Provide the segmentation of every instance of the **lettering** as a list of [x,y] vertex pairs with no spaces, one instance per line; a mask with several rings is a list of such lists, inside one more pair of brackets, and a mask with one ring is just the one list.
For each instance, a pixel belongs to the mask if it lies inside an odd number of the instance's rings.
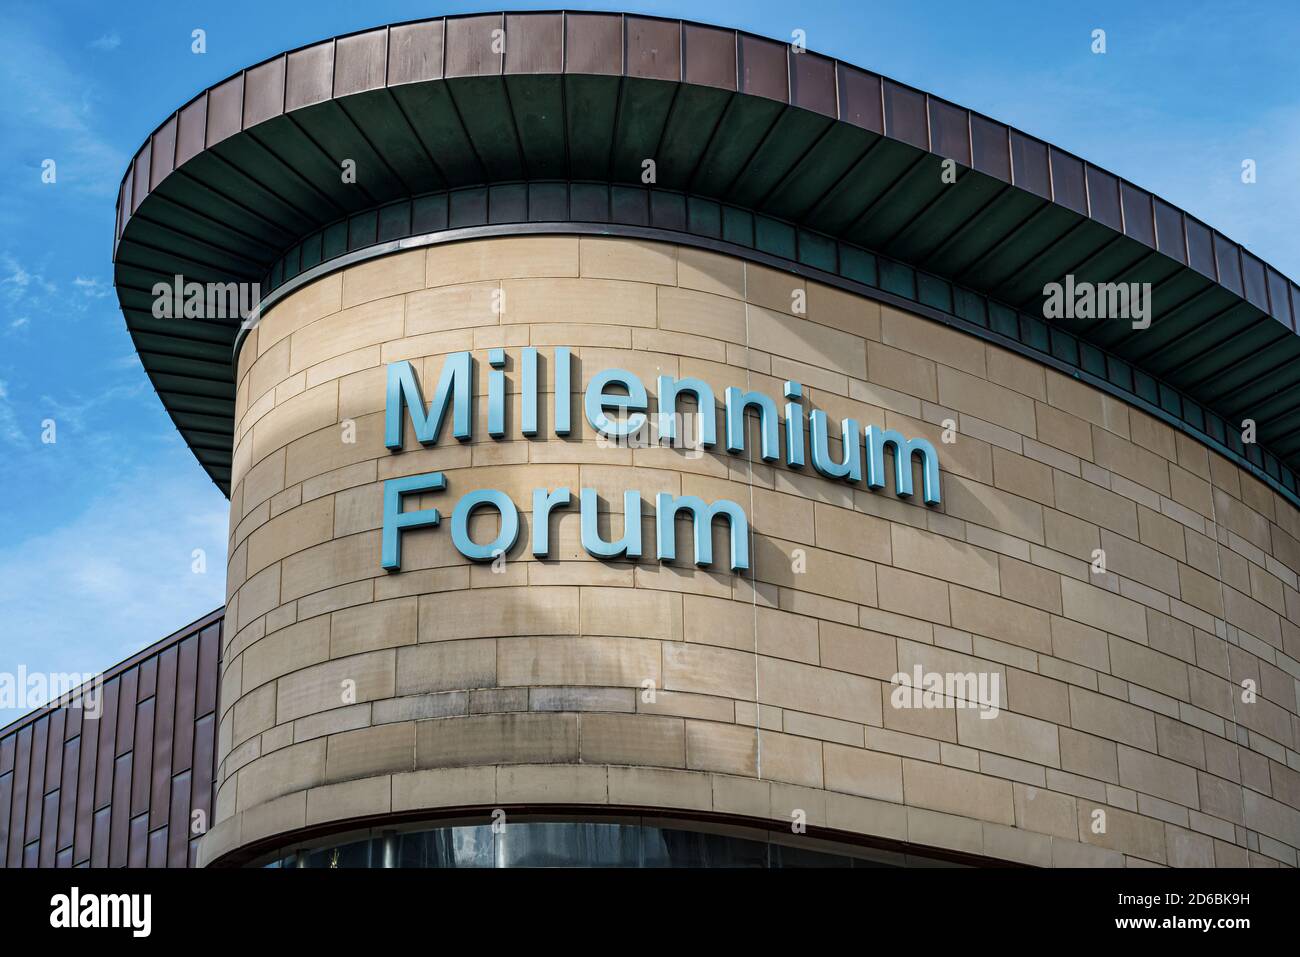
[[[407,359],[388,364],[384,444],[394,455],[403,452],[408,435],[424,447],[438,443],[450,418],[450,434],[461,443],[473,442],[475,424],[484,421],[489,439],[503,441],[515,427],[527,439],[543,437],[539,413],[549,377],[553,401],[550,429],[558,438],[572,434],[572,360],[569,348],[555,348],[548,358],[532,347],[521,350],[517,365],[502,347],[488,350],[485,419],[477,416],[476,359],[466,351],[445,358],[432,398],[426,401],[416,368]],[[758,459],[779,462],[783,440],[787,467],[801,470],[807,461],[824,478],[878,490],[889,486],[891,468],[894,495],[904,499],[914,497],[914,468],[919,470],[922,501],[931,506],[941,503],[939,457],[931,442],[846,418],[834,424],[823,409],[805,410],[803,385],[791,380],[783,383],[784,408],[766,394],[729,387],[723,393],[725,451],[738,456],[749,454],[749,430],[754,423]],[[674,449],[683,443],[677,426],[682,402],[692,403],[701,426],[695,450],[715,448],[717,407],[714,389],[701,379],[658,376],[656,409],[642,380],[632,372],[612,367],[592,374],[580,395],[581,415],[600,438],[625,443],[655,421],[662,444]],[[744,509],[737,502],[660,493],[653,496],[656,559],[669,564],[678,560],[677,530],[689,524],[694,564],[705,569],[714,565],[714,528],[726,527],[727,567],[738,573],[750,568],[749,525]],[[517,544],[521,523],[518,506],[500,490],[478,489],[463,495],[451,506],[452,547],[472,562],[498,562]],[[441,471],[390,479],[383,485],[382,566],[391,572],[401,571],[402,535],[417,528],[438,528],[443,523],[439,508],[413,506],[412,498],[446,492],[451,483]],[[601,530],[602,504],[593,488],[580,488],[577,495],[583,549],[602,560],[637,560],[643,556],[641,519],[645,503],[639,490],[624,491],[621,523],[611,514]],[[532,490],[530,552],[537,559],[550,558],[552,513],[573,506],[570,488]],[[518,422],[511,422],[512,407],[507,403],[512,377],[519,386]],[[477,540],[470,532],[471,518],[479,531]]]

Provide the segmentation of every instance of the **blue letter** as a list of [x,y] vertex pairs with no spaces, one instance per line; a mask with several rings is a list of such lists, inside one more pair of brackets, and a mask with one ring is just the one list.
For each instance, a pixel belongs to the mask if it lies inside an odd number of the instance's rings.
[[701,498],[693,496],[674,497],[671,493],[659,493],[656,498],[656,524],[657,556],[660,561],[675,561],[675,519],[678,511],[690,510],[693,516],[694,534],[695,565],[705,567],[712,564],[712,520],[720,515],[728,519],[730,538],[730,567],[734,572],[748,569],[748,526],[744,511],[737,503],[722,499],[707,507]]
[[381,558],[382,567],[389,571],[399,571],[401,562],[401,547],[400,532],[406,528],[439,525],[440,516],[436,509],[405,513],[401,511],[402,496],[409,493],[444,490],[446,483],[442,472],[434,472],[387,480],[384,484],[384,507]]
[[726,420],[725,424],[727,452],[742,453],[745,447],[745,412],[751,406],[758,409],[759,419],[761,458],[765,461],[776,461],[779,457],[777,410],[774,401],[767,396],[756,392],[743,392],[737,387],[728,387],[725,391]]
[[[647,406],[648,397],[644,386],[634,374],[618,369],[608,369],[594,376],[588,385],[585,394],[585,408],[587,419],[594,428],[612,438],[625,437],[639,432],[645,424],[647,418],[643,413]],[[604,413],[605,408],[618,408],[635,414],[628,415],[622,423],[609,419]],[[610,384],[622,385],[626,390],[628,395],[605,394],[603,390]]]
[[861,480],[861,448],[859,438],[859,425],[855,419],[842,420],[842,444],[843,462],[835,463],[829,458],[827,417],[825,411],[817,410],[810,414],[811,448],[811,460],[815,469],[824,476],[832,478],[844,478],[855,483]]
[[923,482],[923,498],[927,505],[940,505],[940,490],[938,456],[932,444],[921,438],[907,439],[898,432],[891,430],[877,431],[873,425],[864,429],[867,448],[867,484],[872,488],[881,488],[885,484],[883,459],[885,446],[891,444],[895,467],[896,496],[905,497],[913,495],[913,487],[911,461],[914,454],[921,455]]
[[625,514],[624,534],[621,540],[606,543],[601,539],[598,530],[598,505],[595,489],[583,488],[580,494],[581,524],[581,538],[584,549],[596,558],[639,558],[641,554],[641,499],[639,491],[628,491],[624,492]]
[[793,401],[802,397],[802,384],[788,379],[784,384],[784,395],[788,400],[785,411],[786,425],[787,464],[793,468],[802,468],[804,464],[804,418],[803,407],[801,403]]
[[[515,543],[519,529],[518,511],[508,496],[499,490],[483,489],[466,494],[457,504],[452,514],[452,538],[454,547],[464,556],[474,561],[490,561],[509,550]],[[496,509],[500,516],[500,527],[498,536],[493,542],[483,545],[476,544],[469,535],[468,522],[473,512],[480,507],[491,507]]]
[[391,451],[400,451],[402,447],[402,404],[409,407],[417,440],[426,445],[436,442],[444,421],[448,404],[454,400],[453,435],[463,443],[471,438],[473,367],[469,351],[448,355],[445,360],[435,399],[427,413],[420,386],[410,362],[405,360],[388,364],[385,445]]
[[554,431],[557,436],[568,436],[571,430],[570,417],[572,403],[571,386],[571,370],[572,366],[570,350],[566,347],[555,348],[554,356],[555,378],[553,402],[555,416]]
[[535,436],[537,432],[538,404],[538,351],[531,346],[522,350],[521,371],[521,434],[527,437]]
[[544,558],[549,557],[549,523],[551,510],[556,507],[567,507],[570,503],[571,495],[568,488],[560,488],[550,493],[543,489],[535,489],[533,493],[532,519],[533,525],[533,541],[532,552],[535,557]]
[[710,386],[696,378],[676,379],[670,376],[660,375],[658,379],[659,405],[659,434],[674,443],[677,437],[676,422],[677,397],[682,392],[688,392],[694,395],[701,423],[700,434],[700,445],[705,448],[712,448],[716,443],[716,406],[713,392]]
[[501,438],[505,433],[505,378],[503,368],[505,364],[505,353],[503,348],[494,348],[489,350],[488,360],[491,370],[488,375],[488,433],[493,438]]

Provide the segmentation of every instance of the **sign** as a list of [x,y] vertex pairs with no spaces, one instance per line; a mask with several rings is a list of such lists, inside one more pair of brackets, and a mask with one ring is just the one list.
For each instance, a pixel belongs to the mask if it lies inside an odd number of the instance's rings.
[[[723,393],[723,448],[732,455],[746,454],[746,417],[757,418],[759,458],[768,463],[782,460],[792,469],[811,468],[826,478],[879,490],[887,485],[886,451],[892,460],[894,493],[903,499],[914,496],[912,463],[920,459],[922,501],[931,506],[941,503],[938,454],[930,442],[846,418],[838,424],[839,454],[833,456],[829,419],[823,410],[804,411],[803,387],[793,380],[783,384],[783,408],[769,395],[728,386]],[[450,436],[462,443],[472,442],[476,413],[478,363],[468,351],[447,356],[431,401],[427,402],[413,365],[405,360],[388,364],[384,445],[395,455],[404,450],[404,424],[409,418],[416,440],[425,447],[437,444],[450,418]],[[713,566],[712,525],[716,519],[728,523],[729,569],[739,572],[750,567],[748,519],[741,505],[725,499],[708,504],[698,497],[659,492],[654,495],[655,554],[659,562],[677,562],[675,523],[679,514],[688,513],[693,524],[693,563],[705,568]],[[471,561],[489,562],[507,553],[517,542],[520,526],[517,505],[500,490],[478,488],[460,497],[449,517],[453,546]],[[625,444],[651,426],[650,397],[639,376],[614,367],[591,376],[582,393],[581,411],[589,425],[603,438]],[[439,509],[402,510],[406,495],[446,491],[449,483],[442,471],[389,479],[384,484],[382,566],[392,572],[400,571],[402,534],[410,529],[442,525]],[[682,394],[690,395],[698,409],[698,446],[708,450],[718,446],[716,392],[703,380],[660,375],[657,380],[656,432],[673,448],[683,432],[678,407]],[[584,487],[577,495],[583,548],[595,558],[642,558],[641,521],[643,502],[640,489],[625,491],[623,537],[607,542],[598,534],[596,490]],[[562,346],[549,355],[551,408],[547,430],[559,438],[571,435],[573,422],[572,355]],[[542,354],[530,346],[519,354],[520,436],[530,440],[540,436]],[[575,507],[573,490],[536,488],[532,494],[532,555],[542,559],[550,555],[550,518],[555,511]],[[488,351],[487,433],[494,440],[506,439],[506,352],[499,348]],[[498,513],[498,536],[487,544],[473,541],[468,531],[471,516],[481,508]]]

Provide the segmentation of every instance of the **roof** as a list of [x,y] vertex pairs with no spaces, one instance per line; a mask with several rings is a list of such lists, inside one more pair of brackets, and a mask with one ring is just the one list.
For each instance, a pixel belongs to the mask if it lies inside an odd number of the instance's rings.
[[[756,253],[801,272],[907,300],[987,329],[1128,395],[1241,462],[1294,500],[1300,459],[1300,286],[1236,243],[1161,198],[1026,133],[867,70],[763,37],[692,22],[610,13],[484,13],[409,22],[338,37],[269,58],[207,89],[166,119],[142,145],[121,182],[114,245],[115,283],[127,325],[151,382],[187,443],[218,486],[229,492],[234,425],[236,321],[154,318],[152,288],[157,281],[260,282],[264,291],[285,289],[368,249],[382,251],[404,237],[435,233],[449,240],[489,230],[627,229]],[[1044,321],[1042,287],[1069,274],[1079,281],[1153,283],[1155,312],[1151,328],[1137,331],[1127,322]],[[1242,446],[1236,422],[1255,419],[1261,446]],[[356,160],[356,183],[343,183],[341,160]],[[955,160],[956,182],[940,177],[943,160]],[[654,159],[654,185],[643,183],[646,158]]]

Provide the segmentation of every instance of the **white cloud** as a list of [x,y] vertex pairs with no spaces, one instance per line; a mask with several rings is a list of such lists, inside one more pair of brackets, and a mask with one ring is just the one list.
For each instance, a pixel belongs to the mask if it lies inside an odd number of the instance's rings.
[[58,295],[59,290],[56,283],[46,278],[43,273],[31,271],[8,253],[0,253],[0,295],[10,308],[57,305],[49,301]]
[[143,366],[138,353],[132,351],[118,356],[108,361],[108,365],[115,370],[142,370]]
[[107,284],[100,279],[78,276],[73,279],[73,286],[79,290],[85,297],[95,299],[105,298],[109,293]]
[[110,52],[118,48],[121,44],[121,36],[115,31],[113,31],[102,35],[89,43],[88,46],[93,49]]
[[[30,157],[34,169],[38,169],[40,160],[52,157],[58,165],[58,187],[70,186],[75,191],[102,198],[115,197],[128,158],[102,133],[94,104],[99,92],[96,83],[52,48],[35,28],[41,23],[28,12],[9,7],[0,13],[0,81],[8,91],[5,115],[0,120],[0,128],[13,155]],[[38,183],[40,178],[33,173],[30,183]]]
[[[111,297],[113,288],[109,282],[98,277],[75,276],[69,285],[65,282],[63,286],[47,277],[40,267],[25,265],[8,252],[0,253],[0,304],[8,307],[11,312],[24,311],[40,312],[65,318],[70,314],[82,314],[96,308],[96,304]],[[10,322],[11,328],[18,328],[29,323],[30,319],[25,317],[23,321]]]
[[28,439],[21,429],[18,416],[9,397],[7,381],[0,380],[0,440],[18,447],[27,447]]
[[[182,477],[166,477],[166,469],[141,470],[86,503],[67,521],[25,539],[0,546],[0,667],[13,670],[22,665],[30,672],[99,672],[223,603],[228,504],[200,473],[192,469]],[[192,572],[194,549],[206,552],[206,574]],[[0,724],[18,717],[18,711],[0,711]]]
[[120,400],[129,401],[151,394],[151,386],[146,376],[133,376],[127,381],[102,388],[91,394],[69,391],[61,398],[46,394],[41,396],[41,407],[63,427],[82,432],[92,432],[97,424],[91,420],[96,416],[102,416],[110,408],[112,403]]

